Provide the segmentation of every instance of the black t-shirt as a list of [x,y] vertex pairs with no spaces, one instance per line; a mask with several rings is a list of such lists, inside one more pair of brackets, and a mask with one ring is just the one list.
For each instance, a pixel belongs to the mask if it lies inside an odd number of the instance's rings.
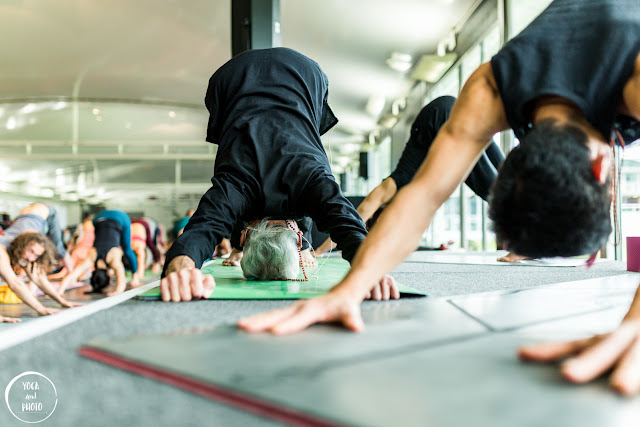
[[580,108],[589,122],[608,140],[612,135],[618,108],[622,100],[622,90],[633,72],[635,61],[640,51],[640,0],[556,0],[521,33],[505,45],[491,60],[492,69],[503,101],[507,119],[518,138],[522,138],[530,127],[531,110],[537,98],[547,95],[555,95],[569,100]]
[[328,80],[318,64],[300,53],[286,48],[244,51],[226,63],[211,76],[205,100],[210,116],[207,132],[207,141],[218,144],[212,187],[203,197],[196,212],[167,255],[167,264],[175,256],[186,255],[193,259],[198,267],[212,253],[215,246],[223,237],[229,236],[236,221],[267,217],[278,219],[312,217],[320,230],[328,231],[346,259],[351,260],[366,233],[365,225],[355,209],[342,194],[333,176],[319,136],[338,122],[327,104]]

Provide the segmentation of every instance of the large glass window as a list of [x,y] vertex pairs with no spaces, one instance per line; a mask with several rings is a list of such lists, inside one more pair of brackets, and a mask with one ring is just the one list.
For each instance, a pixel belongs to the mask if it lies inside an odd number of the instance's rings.
[[[624,158],[620,182],[621,210],[622,259],[626,260],[626,237],[640,237],[640,141],[624,150]],[[609,241],[615,241],[613,237]],[[625,141],[629,144],[631,141]],[[610,259],[613,256],[609,255]]]
[[509,0],[509,22],[510,36],[513,37],[519,33],[543,11],[553,0]]
[[[444,204],[436,213],[430,226],[423,237],[422,245],[436,247],[443,243],[453,241],[455,245],[472,250],[492,250],[496,248],[495,235],[491,233],[488,224],[486,203],[463,184]],[[458,96],[462,86],[471,75],[482,63],[487,61],[499,50],[500,44],[499,30],[496,25],[488,34],[484,40],[466,53],[462,60],[439,81],[427,94],[425,102],[427,103],[440,96],[445,95]]]

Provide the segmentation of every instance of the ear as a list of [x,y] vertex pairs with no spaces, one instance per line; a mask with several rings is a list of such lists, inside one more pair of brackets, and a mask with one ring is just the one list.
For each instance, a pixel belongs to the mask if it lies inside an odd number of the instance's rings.
[[608,166],[610,165],[610,156],[606,154],[603,150],[599,150],[596,155],[591,161],[592,172],[595,177],[597,181],[603,184],[606,182],[609,170]]
[[240,242],[240,246],[243,247],[245,243],[246,235],[247,230],[245,229],[241,231]]

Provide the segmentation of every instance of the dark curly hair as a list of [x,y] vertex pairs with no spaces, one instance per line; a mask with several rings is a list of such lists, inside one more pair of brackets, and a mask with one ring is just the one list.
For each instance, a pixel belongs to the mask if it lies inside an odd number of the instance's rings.
[[507,249],[520,255],[534,257],[573,256],[596,252],[605,245],[611,232],[609,180],[603,185],[593,176],[586,134],[578,128],[549,119],[539,123],[522,139],[521,144],[508,155],[493,186],[490,197],[489,216],[494,222],[494,228],[498,242],[504,242]]
[[43,245],[45,250],[41,256],[33,263],[41,269],[41,271],[48,272],[52,265],[57,265],[56,253],[56,249],[51,240],[41,233],[33,231],[27,231],[18,235],[11,243],[8,251],[11,263],[15,265],[19,263],[19,259],[23,256],[25,249],[33,242]]
[[104,269],[96,268],[92,274],[90,281],[92,287],[94,292],[99,292],[110,284],[110,278],[108,274],[108,270]]

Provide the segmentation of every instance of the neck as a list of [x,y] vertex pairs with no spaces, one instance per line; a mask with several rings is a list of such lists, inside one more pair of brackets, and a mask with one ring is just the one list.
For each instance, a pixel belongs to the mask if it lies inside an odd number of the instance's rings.
[[554,119],[559,122],[569,124],[579,128],[588,135],[589,139],[600,140],[608,145],[608,141],[588,122],[582,111],[573,103],[566,99],[554,96],[547,96],[539,99],[536,103],[531,116],[531,122],[535,124],[543,120],[550,119]]

